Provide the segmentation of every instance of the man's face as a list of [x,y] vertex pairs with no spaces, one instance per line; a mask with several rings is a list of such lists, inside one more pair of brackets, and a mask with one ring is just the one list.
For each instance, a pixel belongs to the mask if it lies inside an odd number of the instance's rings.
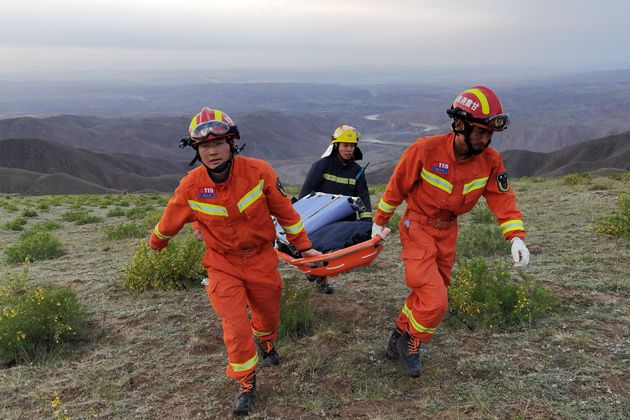
[[356,146],[356,144],[354,143],[338,143],[339,147],[338,151],[341,158],[345,161],[351,160],[353,157]]
[[474,125],[469,138],[473,149],[475,152],[480,153],[487,148],[490,143],[493,131]]
[[198,147],[198,151],[201,159],[204,165],[211,169],[214,169],[229,159],[231,155],[231,150],[230,145],[224,137],[223,139],[212,140],[201,143]]

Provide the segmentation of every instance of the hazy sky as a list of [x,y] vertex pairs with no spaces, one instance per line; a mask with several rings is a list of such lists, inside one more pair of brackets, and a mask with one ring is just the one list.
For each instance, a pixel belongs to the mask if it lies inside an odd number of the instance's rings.
[[100,70],[177,70],[182,69],[288,67],[299,68],[355,69],[370,66],[385,68],[426,67],[508,66],[559,71],[630,68],[630,0],[531,0],[527,1],[471,0],[432,1],[412,0],[185,0],[0,0],[0,73]]

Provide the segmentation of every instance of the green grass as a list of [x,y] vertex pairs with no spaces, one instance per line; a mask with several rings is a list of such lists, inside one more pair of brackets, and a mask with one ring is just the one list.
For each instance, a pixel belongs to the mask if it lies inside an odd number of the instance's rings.
[[[394,231],[374,264],[330,279],[336,293],[322,296],[292,267],[282,263],[278,268],[294,291],[308,293],[315,317],[307,334],[281,337],[277,346],[283,362],[277,367],[259,369],[258,395],[251,418],[418,418],[579,418],[627,418],[630,411],[627,383],[630,337],[630,267],[630,241],[623,236],[598,234],[593,228],[598,219],[615,211],[620,194],[630,194],[628,182],[594,176],[589,185],[611,182],[609,189],[592,189],[587,185],[566,185],[561,177],[517,179],[512,182],[527,230],[526,242],[532,254],[526,280],[512,267],[508,248],[485,258],[490,268],[505,263],[509,284],[524,285],[527,281],[548,291],[560,303],[556,309],[533,321],[498,330],[458,328],[445,320],[430,343],[422,346],[423,373],[419,379],[404,377],[397,363],[386,358],[383,352],[396,318],[407,295],[398,234]],[[184,418],[228,418],[236,386],[224,376],[226,357],[220,320],[212,308],[203,289],[193,280],[188,289],[134,293],[121,284],[122,267],[131,262],[139,239],[104,240],[104,232],[125,219],[104,218],[99,222],[78,226],[67,222],[54,233],[64,245],[65,254],[59,258],[32,262],[28,281],[35,285],[70,286],[90,310],[89,324],[94,333],[86,342],[74,344],[62,358],[0,370],[0,395],[11,395],[0,402],[0,418],[53,418],[51,403],[57,392],[70,418],[161,418],[172,413]],[[83,210],[102,218],[108,211],[80,196],[46,196],[51,210],[38,216],[36,221],[57,221],[73,206],[83,202]],[[0,226],[13,219],[29,200],[34,203],[41,198],[11,196],[0,200]],[[165,199],[165,195],[127,195],[111,195],[111,207],[138,207]],[[472,225],[497,226],[485,211],[477,210],[461,217],[460,241]],[[1,230],[0,251],[19,240],[20,232]],[[22,271],[21,265],[8,264],[2,257],[0,271],[13,275]],[[146,223],[152,228],[162,209],[156,206]],[[5,209],[8,202],[19,209],[11,213]],[[377,204],[381,194],[372,194],[372,202]],[[382,192],[382,185],[370,187]]]

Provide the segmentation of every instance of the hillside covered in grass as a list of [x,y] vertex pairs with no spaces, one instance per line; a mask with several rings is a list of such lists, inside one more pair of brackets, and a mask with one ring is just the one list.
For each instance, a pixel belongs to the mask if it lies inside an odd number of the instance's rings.
[[[462,326],[446,318],[431,343],[421,348],[423,374],[415,379],[404,376],[397,363],[386,358],[384,350],[395,319],[406,297],[398,234],[393,232],[374,265],[330,279],[336,293],[308,297],[316,316],[311,330],[305,334],[281,337],[278,346],[282,364],[259,369],[257,398],[251,418],[302,418],[325,417],[356,418],[628,418],[630,410],[630,238],[596,232],[602,217],[614,211],[622,194],[630,194],[630,181],[625,176],[607,177],[578,176],[571,178],[520,178],[513,183],[527,229],[532,261],[524,273],[558,300],[558,306],[536,322],[504,328]],[[234,384],[224,376],[226,357],[220,325],[200,284],[184,290],[135,292],[122,285],[123,268],[146,239],[168,198],[165,194],[130,195],[0,196],[0,270],[3,282],[22,271],[24,266],[7,258],[16,245],[29,239],[25,232],[46,228],[60,242],[55,257],[37,259],[30,264],[27,284],[70,286],[88,310],[86,335],[60,350],[33,360],[0,366],[0,418],[51,418],[65,413],[72,418],[109,418],[223,418],[230,415]],[[460,228],[460,252],[471,257],[484,253],[468,230],[481,223],[478,212],[462,217]],[[298,271],[282,262],[279,270],[292,291],[312,288]],[[487,257],[491,267],[510,260],[509,251]],[[383,185],[371,188],[373,205],[380,198]],[[511,266],[507,271],[515,284],[523,279]]]

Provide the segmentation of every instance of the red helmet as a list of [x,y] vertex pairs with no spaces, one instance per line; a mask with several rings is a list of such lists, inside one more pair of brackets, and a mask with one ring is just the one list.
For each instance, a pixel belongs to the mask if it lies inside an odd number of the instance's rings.
[[201,143],[211,140],[230,137],[238,139],[240,138],[237,126],[233,122],[231,118],[225,113],[219,110],[203,107],[201,111],[192,118],[189,128],[190,143],[194,148]]
[[475,125],[494,131],[503,131],[508,127],[509,121],[509,114],[503,113],[502,105],[497,95],[490,89],[484,86],[476,86],[472,88],[464,91],[457,96],[447,113],[451,118],[460,119]]

